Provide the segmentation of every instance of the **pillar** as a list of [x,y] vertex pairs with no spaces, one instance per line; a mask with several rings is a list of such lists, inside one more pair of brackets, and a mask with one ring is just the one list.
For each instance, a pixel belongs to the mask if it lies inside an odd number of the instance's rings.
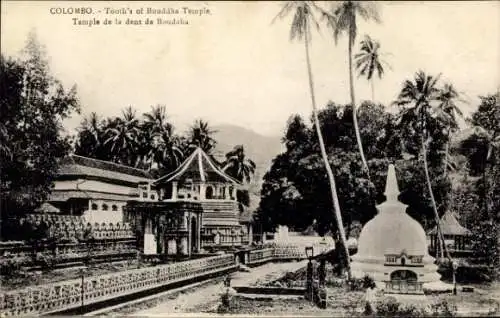
[[251,245],[253,242],[253,226],[250,222],[250,224],[248,224],[248,237],[249,235],[248,245]]
[[143,245],[144,254],[149,255],[153,254],[157,254],[157,244],[156,239],[154,233],[153,235],[152,222],[149,218],[146,222],[144,232],[144,247]]
[[175,239],[170,237],[169,239],[168,237],[168,244],[167,242],[168,248],[167,254],[170,255],[175,255],[177,252],[177,245]]
[[306,299],[312,301],[313,285],[313,266],[311,261],[309,259],[308,265],[307,263],[306,278]]
[[198,214],[197,217],[197,224],[196,228],[197,234],[196,236],[197,240],[196,247],[198,252],[200,251],[202,247],[201,244],[201,237],[202,219],[200,214]]
[[200,200],[205,200],[206,198],[206,185],[205,183],[201,183],[200,186],[200,191],[199,196]]
[[172,183],[172,199],[175,200],[177,199],[177,183],[178,182],[174,181]]
[[185,236],[181,238],[181,242],[180,247],[181,247],[181,251],[180,251],[182,255],[188,255],[188,240]]
[[236,202],[237,198],[237,194],[236,196],[237,190],[238,189],[234,188],[232,190],[233,201],[234,199]]

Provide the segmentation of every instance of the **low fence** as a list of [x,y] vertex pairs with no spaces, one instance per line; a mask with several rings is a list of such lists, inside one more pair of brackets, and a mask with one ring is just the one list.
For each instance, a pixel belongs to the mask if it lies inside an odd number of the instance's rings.
[[233,255],[222,255],[183,262],[140,269],[129,270],[117,273],[86,277],[82,280],[78,279],[49,284],[40,285],[0,294],[0,315],[11,316],[19,316],[45,314],[78,308],[78,307],[98,303],[115,298],[182,281],[231,269],[236,267]]
[[15,269],[22,267],[36,267],[48,262],[54,266],[65,266],[65,264],[76,262],[84,262],[88,256],[94,261],[105,261],[109,259],[125,259],[134,258],[136,254],[136,242],[132,239],[105,239],[101,240],[95,240],[88,244],[84,242],[49,244],[40,243],[36,248],[24,242],[6,242],[0,245],[0,267],[2,274],[10,268]]
[[[131,270],[103,275],[86,277],[82,280],[76,279],[49,284],[39,285],[0,294],[0,316],[18,316],[48,314],[74,309],[92,304],[96,304],[119,297],[136,294],[148,290],[205,276],[227,271],[236,268],[239,261],[239,256],[231,254],[225,254],[171,264]],[[282,260],[303,259],[307,256],[301,249],[291,246],[275,246],[246,252],[245,263],[252,264],[261,264],[269,261]]]

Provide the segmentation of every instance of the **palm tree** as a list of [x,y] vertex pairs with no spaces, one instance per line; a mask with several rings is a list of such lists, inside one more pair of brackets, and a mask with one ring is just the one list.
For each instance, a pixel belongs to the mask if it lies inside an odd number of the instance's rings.
[[381,79],[384,73],[384,68],[383,64],[390,68],[387,62],[381,59],[381,55],[382,55],[379,51],[380,47],[380,43],[372,39],[369,35],[365,35],[365,39],[360,42],[360,53],[357,53],[354,57],[356,64],[356,68],[358,71],[358,76],[364,76],[369,81],[371,86],[372,100],[374,103],[374,73],[377,73],[379,79]]
[[432,103],[437,102],[441,92],[437,85],[440,76],[435,76],[426,75],[422,70],[415,74],[414,82],[407,80],[404,82],[403,87],[394,104],[401,106],[400,115],[400,127],[409,127],[420,135],[420,139],[422,150],[422,155],[425,175],[433,209],[437,228],[439,234],[442,247],[442,251],[446,251],[449,259],[449,254],[444,243],[444,237],[440,227],[440,219],[438,213],[437,207],[432,188],[427,159],[427,144],[430,138],[428,127],[431,123],[433,119],[432,113],[433,109]]
[[89,116],[84,118],[80,125],[79,130],[79,139],[76,147],[75,154],[101,159],[106,159],[102,158],[103,146],[103,137],[102,122],[97,113],[93,112]]
[[311,1],[290,1],[285,3],[280,11],[273,21],[277,18],[283,19],[288,15],[293,12],[293,16],[291,26],[290,39],[303,40],[305,49],[307,69],[314,123],[318,137],[322,157],[326,170],[329,181],[336,219],[342,243],[346,257],[346,261],[348,277],[350,280],[351,274],[349,254],[345,232],[343,225],[341,213],[334,176],[329,163],[323,138],[320,127],[316,103],[314,88],[314,82],[311,68],[311,64],[309,51],[310,39],[310,25],[313,24],[319,29],[319,25],[313,13],[313,10],[320,13],[322,16],[327,18],[329,23],[332,21],[330,16]]
[[463,114],[459,107],[457,106],[456,101],[462,101],[459,94],[451,83],[446,83],[436,99],[440,102],[436,110],[441,123],[445,124],[446,133],[446,137],[444,165],[444,170],[445,174],[447,173],[449,164],[448,158],[450,138],[451,133],[455,131],[459,128],[458,126],[457,117],[462,117],[463,119]]
[[207,122],[200,119],[195,121],[195,123],[191,127],[188,135],[188,149],[193,150],[191,149],[199,147],[208,154],[215,148],[216,142],[212,135],[218,131],[212,130],[209,126]]
[[256,164],[250,159],[245,157],[244,149],[243,145],[237,145],[231,151],[226,154],[226,159],[223,164],[223,168],[222,170],[241,182],[245,182],[250,183],[252,177],[255,172]]
[[357,118],[357,112],[354,87],[353,70],[353,53],[352,53],[357,33],[357,26],[356,21],[357,15],[361,16],[364,20],[373,20],[377,22],[380,21],[377,9],[374,3],[366,1],[342,1],[333,5],[332,10],[332,21],[330,21],[329,26],[333,29],[333,33],[336,44],[340,35],[345,32],[348,34],[348,49],[349,71],[350,94],[353,111],[353,121],[357,143],[363,164],[370,178],[369,170],[366,158],[363,149]]
[[129,105],[122,113],[122,118],[116,118],[108,123],[108,127],[105,133],[107,137],[104,144],[109,146],[113,161],[130,166],[134,166],[138,165],[142,158],[137,155],[137,151],[139,140],[138,140],[140,133],[139,121],[136,116],[136,112]]
[[183,157],[183,154],[178,144],[178,141],[173,134],[173,125],[167,121],[168,118],[165,105],[158,105],[151,108],[151,111],[143,115],[145,119],[142,126],[143,135],[141,144],[144,150],[143,153],[143,159],[145,163],[148,163],[150,170],[155,163],[159,170],[168,170],[175,169],[180,163]]
[[159,165],[159,169],[163,169],[165,173],[175,170],[181,163],[184,157],[184,153],[182,150],[181,143],[180,139],[176,136],[172,134],[172,131],[166,130],[160,135],[159,142],[156,146],[155,151],[154,161]]
[[167,122],[167,117],[166,106],[162,105],[152,106],[150,112],[144,114],[145,119],[144,121],[144,125],[148,132],[152,134],[161,133],[166,130],[172,130],[172,125]]

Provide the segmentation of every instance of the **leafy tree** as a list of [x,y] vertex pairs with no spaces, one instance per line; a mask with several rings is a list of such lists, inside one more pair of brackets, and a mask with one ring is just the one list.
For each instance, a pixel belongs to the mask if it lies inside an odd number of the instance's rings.
[[[400,157],[397,147],[387,147],[393,142],[399,144],[396,130],[386,122],[394,119],[392,115],[385,112],[383,106],[366,103],[360,108],[360,121],[368,123],[372,117],[371,123],[364,126],[366,133],[374,147],[366,148],[374,155],[368,163],[373,171],[372,181],[366,178],[359,155],[354,142],[355,136],[352,120],[352,107],[331,103],[319,113],[322,134],[327,137],[325,143],[328,153],[329,163],[336,177],[340,205],[342,209],[343,226],[347,228],[347,235],[351,235],[351,226],[356,220],[364,224],[376,214],[374,198],[379,202],[384,201],[383,194],[389,160],[393,161]],[[338,228],[332,215],[327,214],[328,198],[328,180],[321,168],[321,158],[317,154],[318,144],[314,129],[309,128],[300,116],[294,115],[289,119],[286,132],[282,140],[287,150],[275,158],[270,169],[265,175],[261,194],[262,199],[258,215],[271,229],[278,224],[285,224],[302,231],[316,219],[316,229],[321,235],[329,232],[338,233]]]
[[488,264],[498,268],[500,255],[498,242],[500,228],[499,224],[500,218],[500,173],[499,165],[500,159],[500,112],[499,93],[481,97],[481,102],[477,111],[473,113],[470,121],[474,126],[473,132],[460,142],[460,152],[467,157],[471,175],[480,177],[476,184],[476,194],[479,199],[478,208],[472,217],[473,247],[477,257],[484,258]]
[[[340,236],[340,240],[344,248],[345,255],[349,255],[347,247],[345,231],[344,231],[340,207],[334,176],[330,166],[320,127],[316,104],[316,100],[314,90],[314,82],[311,68],[311,64],[309,51],[310,39],[310,24],[318,26],[313,10],[325,16],[325,12],[310,1],[295,2],[290,1],[285,3],[276,18],[283,18],[292,13],[293,17],[290,34],[291,40],[298,39],[304,42],[310,94],[314,120],[318,140],[322,158],[328,177],[331,195],[333,202],[335,215]],[[351,275],[349,262],[349,258],[347,257],[347,268],[349,279]]]
[[366,20],[372,20],[379,22],[380,20],[377,8],[373,2],[365,1],[342,1],[333,4],[329,20],[329,24],[332,28],[335,41],[337,43],[340,35],[347,32],[348,38],[349,79],[351,103],[353,110],[353,120],[356,138],[364,168],[366,169],[369,175],[369,167],[364,153],[362,141],[357,119],[357,112],[355,96],[353,72],[353,47],[357,34],[357,17],[359,16]]
[[388,63],[381,58],[381,52],[379,52],[380,47],[380,43],[372,39],[369,35],[365,35],[365,39],[360,42],[360,52],[355,55],[354,57],[356,64],[356,68],[358,71],[358,76],[364,76],[371,83],[372,100],[373,102],[375,98],[374,85],[374,79],[373,75],[376,73],[379,79],[381,79],[384,73],[384,65],[389,67]]
[[13,215],[30,211],[46,199],[51,187],[52,179],[56,172],[58,159],[66,155],[70,149],[69,138],[62,136],[62,121],[75,111],[79,112],[79,105],[76,93],[76,86],[66,91],[61,83],[50,74],[48,62],[43,48],[39,43],[34,32],[29,34],[21,59],[16,60],[2,56],[0,60],[2,70],[0,78],[0,135],[2,147],[0,153],[0,193],[2,220],[7,214]]

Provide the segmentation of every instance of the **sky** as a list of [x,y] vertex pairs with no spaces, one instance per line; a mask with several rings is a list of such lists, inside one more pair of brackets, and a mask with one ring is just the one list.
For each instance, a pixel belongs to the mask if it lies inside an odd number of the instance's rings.
[[[52,74],[68,88],[76,83],[83,113],[64,122],[68,132],[74,131],[84,115],[95,112],[103,116],[118,116],[123,108],[131,105],[141,113],[149,111],[152,105],[165,104],[170,118],[178,131],[183,131],[196,119],[203,119],[212,124],[236,124],[266,135],[281,135],[289,115],[297,113],[309,118],[311,108],[304,45],[300,42],[291,42],[289,36],[291,16],[271,23],[283,4],[279,2],[163,2],[5,1],[1,1],[1,54],[16,57],[25,44],[28,32],[35,30],[49,57]],[[497,92],[500,79],[500,1],[396,2],[378,2],[382,23],[359,21],[355,50],[366,33],[381,43],[381,51],[388,53],[384,58],[391,66],[382,79],[375,82],[375,99],[387,105],[396,98],[404,80],[411,79],[416,71],[422,70],[431,74],[442,74],[442,80],[452,82],[468,101],[460,106],[467,115],[477,107],[479,95]],[[349,103],[347,39],[342,37],[336,45],[329,30],[322,26],[319,32],[314,32],[311,47],[311,60],[318,106],[322,109],[330,100],[340,103]],[[361,77],[355,81],[357,100],[371,99],[371,90],[367,81]],[[138,14],[140,8],[179,9],[179,14]],[[187,25],[157,25],[157,17],[187,21]],[[154,25],[125,25],[127,18],[136,20],[153,19]],[[75,25],[73,19],[100,19],[100,25]],[[92,8],[92,15],[67,14],[74,7]],[[132,14],[106,14],[106,8],[132,10]],[[122,20],[122,24],[102,25],[104,18]],[[193,14],[184,14],[183,7],[189,8]]]

